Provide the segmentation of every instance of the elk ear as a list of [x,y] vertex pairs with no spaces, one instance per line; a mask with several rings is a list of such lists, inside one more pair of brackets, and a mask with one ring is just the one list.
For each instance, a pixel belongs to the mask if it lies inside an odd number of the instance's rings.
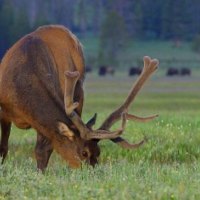
[[58,129],[60,134],[67,137],[70,141],[74,141],[74,133],[69,129],[67,125],[62,122],[58,122]]

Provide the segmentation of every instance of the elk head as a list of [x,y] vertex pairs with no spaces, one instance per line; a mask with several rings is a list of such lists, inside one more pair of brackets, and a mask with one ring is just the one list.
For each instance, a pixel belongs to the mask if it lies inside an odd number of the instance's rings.
[[[150,121],[151,120],[158,116],[158,115],[149,116],[144,118],[135,116],[128,113],[129,108],[135,97],[145,82],[150,76],[157,68],[159,63],[158,60],[145,56],[144,59],[144,66],[141,74],[122,105],[109,115],[107,118],[97,130],[93,130],[92,127],[96,120],[96,115],[85,125],[82,120],[78,114],[77,115],[76,109],[79,105],[79,102],[74,102],[74,92],[77,81],[79,78],[79,71],[72,71],[74,72],[66,71],[65,74],[65,88],[64,97],[65,111],[68,117],[71,121],[73,123],[74,131],[67,131],[68,138],[72,140],[76,140],[77,146],[78,147],[77,152],[78,159],[81,163],[82,160],[86,160],[90,164],[94,166],[97,162],[97,159],[100,154],[100,150],[98,146],[98,142],[103,139],[109,139],[123,148],[129,149],[133,149],[137,148],[143,144],[147,140],[145,139],[141,140],[140,142],[135,144],[131,144],[121,137],[126,125],[126,121],[129,120],[144,122]],[[121,126],[118,130],[112,131],[109,130],[116,121],[121,120]],[[61,124],[60,125],[60,130],[65,130],[68,128]],[[75,134],[79,134],[80,137],[74,137]]]

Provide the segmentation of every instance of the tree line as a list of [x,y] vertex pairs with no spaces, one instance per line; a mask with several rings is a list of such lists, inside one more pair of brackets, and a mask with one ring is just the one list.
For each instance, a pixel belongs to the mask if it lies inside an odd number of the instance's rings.
[[[8,47],[15,41],[23,35],[31,31],[40,25],[45,24],[62,24],[68,27],[80,37],[86,37],[90,35],[93,35],[100,38],[102,46],[109,42],[116,46],[107,49],[110,55],[116,56],[117,52],[112,49],[122,48],[128,38],[146,40],[150,39],[169,40],[173,40],[178,43],[181,40],[191,40],[199,34],[200,30],[200,0],[167,0],[163,1],[157,0],[55,0],[33,0],[29,1],[25,0],[0,0],[0,56],[2,57]],[[101,51],[99,53],[99,57],[103,59],[105,57]]]

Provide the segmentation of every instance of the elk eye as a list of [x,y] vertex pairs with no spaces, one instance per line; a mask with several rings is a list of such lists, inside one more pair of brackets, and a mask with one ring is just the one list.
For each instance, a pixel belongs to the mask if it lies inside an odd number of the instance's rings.
[[83,157],[87,158],[88,156],[88,155],[87,151],[83,151],[82,154]]

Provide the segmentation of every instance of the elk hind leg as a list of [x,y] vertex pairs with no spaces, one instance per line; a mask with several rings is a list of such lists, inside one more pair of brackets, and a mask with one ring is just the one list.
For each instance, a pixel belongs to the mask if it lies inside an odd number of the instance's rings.
[[0,157],[2,157],[2,162],[1,160],[2,164],[3,164],[4,161],[8,152],[8,142],[10,134],[11,126],[11,122],[6,120],[3,118],[0,119],[1,127],[1,135],[0,150]]

